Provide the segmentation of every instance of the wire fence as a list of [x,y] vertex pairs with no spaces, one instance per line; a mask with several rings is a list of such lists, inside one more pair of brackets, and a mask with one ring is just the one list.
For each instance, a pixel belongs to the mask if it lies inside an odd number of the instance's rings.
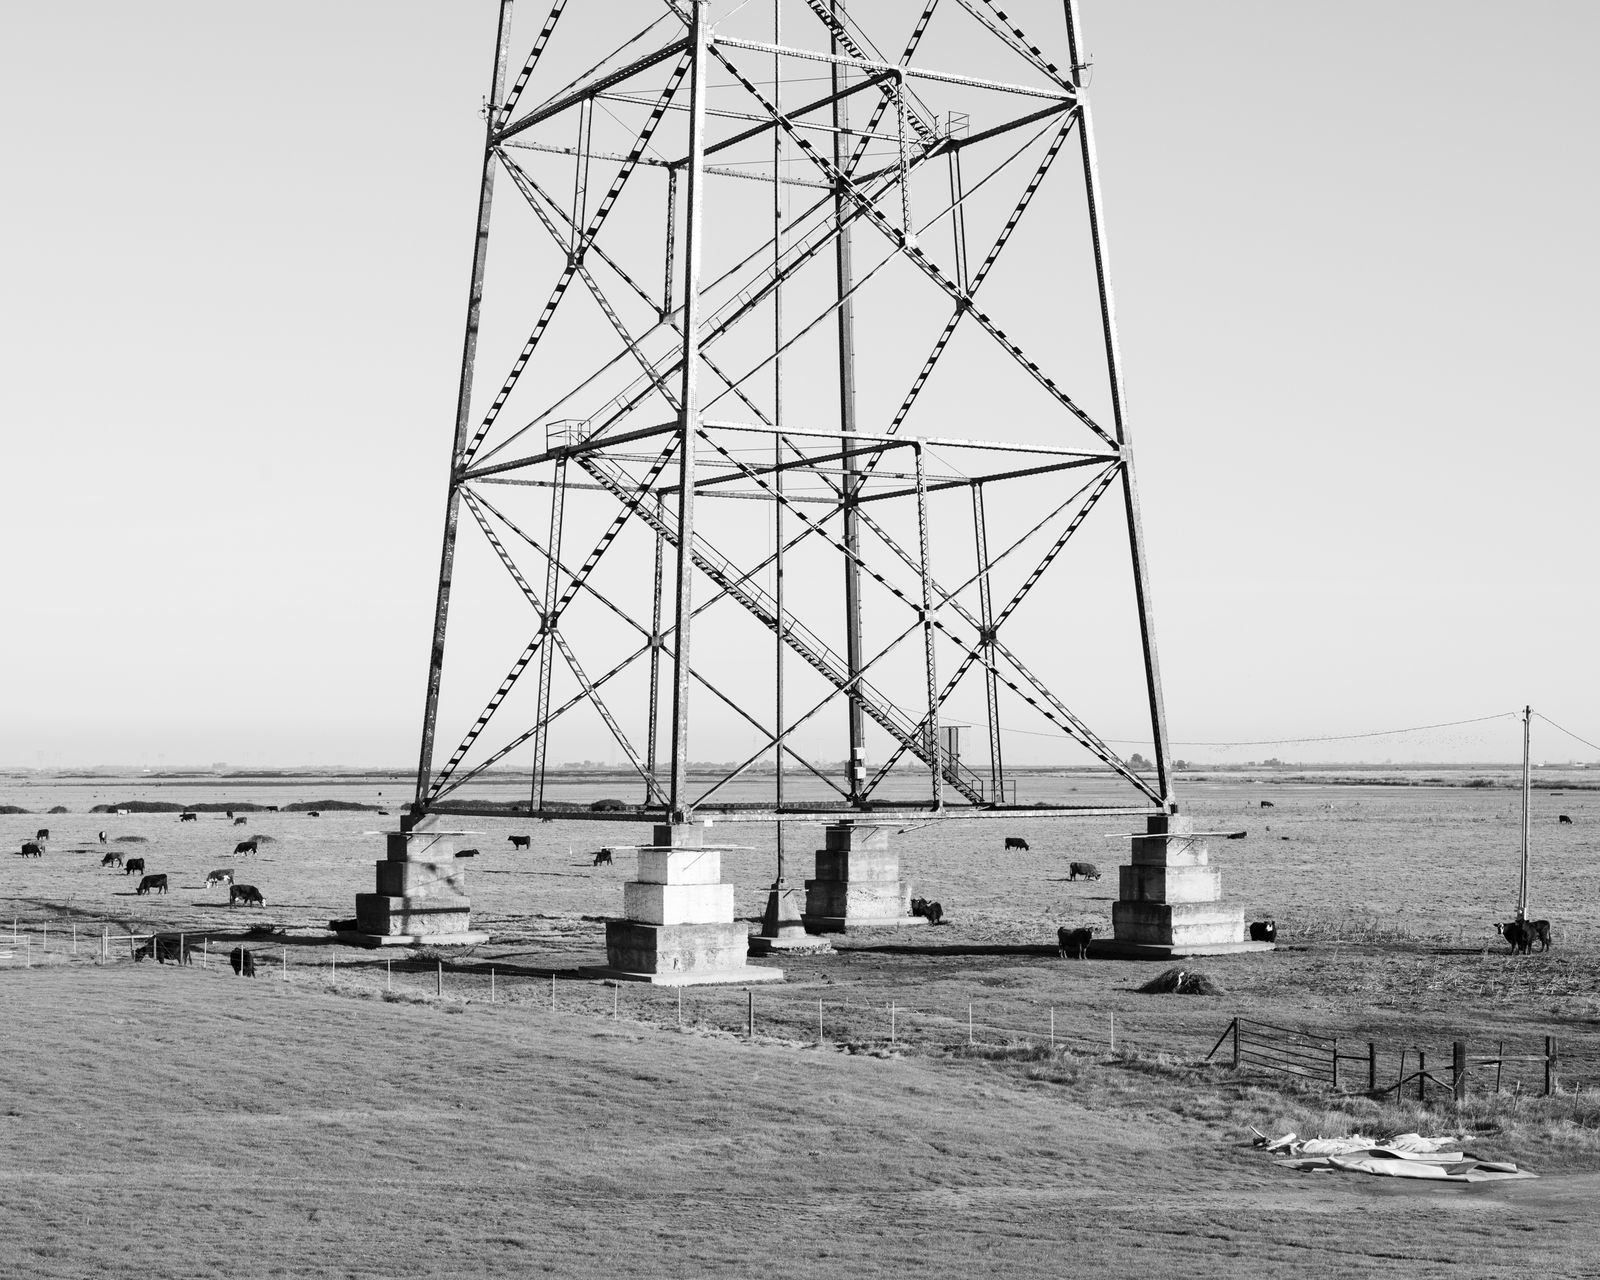
[[1333,1090],[1427,1100],[1476,1092],[1554,1093],[1600,1088],[1600,1047],[1571,1037],[1559,1046],[1551,1036],[1528,1052],[1496,1039],[1493,1053],[1470,1054],[1464,1040],[1445,1046],[1387,1045],[1235,1016],[1217,1037],[1139,1017],[1009,1000],[995,1007],[976,999],[943,1006],[876,988],[825,993],[761,983],[670,987],[610,978],[594,969],[432,955],[410,949],[354,951],[320,939],[291,939],[234,931],[131,930],[125,921],[80,920],[61,923],[13,920],[9,932],[0,925],[0,969],[24,969],[70,963],[110,966],[137,963],[178,964],[233,979],[248,964],[257,980],[289,984],[295,989],[388,1000],[477,1002],[645,1025],[877,1052],[913,1051],[1162,1056],[1182,1062],[1219,1061],[1241,1071],[1291,1078]]

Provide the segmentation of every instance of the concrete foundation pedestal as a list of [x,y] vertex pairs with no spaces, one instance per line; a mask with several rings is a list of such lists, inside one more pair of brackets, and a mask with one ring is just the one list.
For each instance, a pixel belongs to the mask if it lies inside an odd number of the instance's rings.
[[1210,865],[1206,836],[1194,834],[1193,818],[1175,815],[1155,815],[1147,819],[1147,833],[1132,840],[1131,864],[1119,867],[1119,900],[1112,907],[1113,939],[1092,948],[1097,954],[1160,958],[1272,949],[1272,944],[1248,942],[1242,910],[1223,904],[1220,870]]
[[816,877],[805,882],[806,906],[803,918],[806,927],[817,932],[845,932],[853,929],[924,925],[927,920],[910,914],[911,886],[901,878],[897,852],[890,851],[886,827],[852,821],[832,824],[825,828],[825,847],[816,851]]
[[749,954],[759,956],[773,953],[804,954],[831,954],[834,948],[824,939],[808,932],[803,921],[804,892],[799,886],[783,882],[775,882],[769,892],[760,932],[748,936]]
[[465,892],[465,870],[454,860],[455,844],[451,834],[422,829],[386,833],[386,858],[376,863],[376,892],[356,894],[356,932],[349,938],[360,945],[470,945],[488,941],[489,935],[470,928],[470,901]]
[[667,985],[756,982],[782,980],[782,970],[747,964],[748,928],[734,919],[734,887],[721,881],[721,848],[704,844],[704,827],[687,823],[655,826],[653,844],[639,848],[637,879],[624,885],[624,919],[606,921],[607,968],[596,972],[602,976]]

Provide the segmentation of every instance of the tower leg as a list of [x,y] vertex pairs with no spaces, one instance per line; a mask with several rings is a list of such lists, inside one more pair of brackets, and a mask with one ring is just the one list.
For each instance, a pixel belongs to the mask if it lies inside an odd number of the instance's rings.
[[1155,958],[1272,949],[1272,944],[1247,941],[1243,912],[1223,903],[1220,869],[1211,865],[1205,836],[1195,835],[1193,817],[1174,815],[1154,815],[1147,818],[1147,834],[1133,839],[1131,864],[1119,867],[1119,901],[1112,905],[1113,939],[1109,945],[1095,947],[1096,953]]
[[887,828],[876,824],[845,820],[825,827],[825,847],[816,851],[816,877],[806,881],[805,926],[819,932],[843,932],[849,929],[922,925],[927,921],[910,913],[911,886],[900,877],[898,854],[890,849]]

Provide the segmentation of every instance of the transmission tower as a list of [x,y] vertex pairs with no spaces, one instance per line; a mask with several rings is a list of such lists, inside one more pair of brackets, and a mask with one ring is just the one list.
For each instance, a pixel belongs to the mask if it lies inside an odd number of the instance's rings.
[[[587,816],[556,763],[600,749],[638,773],[638,789],[612,817],[674,823],[709,814],[765,820],[806,815],[1176,813],[1076,7],[1026,4],[1027,31],[994,0],[606,0],[554,0],[537,29],[513,31],[512,0],[500,2],[413,821],[425,814]],[[1081,803],[1030,804],[1007,771],[1018,755],[1095,770]],[[1137,769],[1106,739],[1120,735],[1154,747]]]

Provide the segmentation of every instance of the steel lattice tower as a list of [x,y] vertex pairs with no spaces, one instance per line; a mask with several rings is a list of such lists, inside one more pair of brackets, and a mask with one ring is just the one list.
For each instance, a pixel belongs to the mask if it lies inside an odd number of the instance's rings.
[[[639,802],[609,816],[679,822],[698,812],[753,817],[864,813],[983,814],[1012,807],[1003,731],[1055,736],[1062,750],[1103,773],[1106,785],[1079,805],[1026,806],[1031,813],[1176,813],[1075,3],[1026,5],[1030,33],[993,0],[728,0],[553,1],[513,78],[512,0],[501,0],[413,817],[512,811],[551,817],[589,815],[561,798],[550,749],[568,727],[599,724],[641,777]],[[1137,771],[1090,725],[1096,718],[1126,731],[1129,713],[1156,758]],[[735,764],[691,778],[690,734],[743,744]],[[960,758],[952,724],[969,725],[983,747],[977,768]],[[515,806],[486,797],[515,778]],[[441,724],[457,744],[436,764]]]

